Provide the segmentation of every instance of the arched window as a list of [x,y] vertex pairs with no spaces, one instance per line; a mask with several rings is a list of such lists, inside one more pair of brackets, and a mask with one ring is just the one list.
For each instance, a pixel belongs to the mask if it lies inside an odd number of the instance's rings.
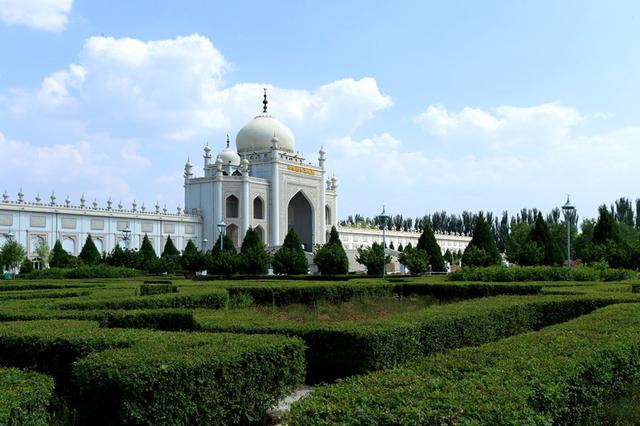
[[33,236],[31,240],[31,252],[35,252],[37,249],[42,243],[43,245],[45,241],[42,237],[38,236]]
[[256,197],[253,201],[253,215],[254,219],[264,219],[264,204],[263,200],[259,197]]
[[242,174],[239,170],[235,170],[232,174],[232,176],[242,176]]
[[257,235],[260,241],[264,243],[264,231],[262,227],[261,226],[257,226],[255,229]]
[[325,224],[327,225],[331,225],[331,210],[329,206],[327,204],[325,207]]
[[226,227],[226,233],[233,242],[235,248],[239,247],[238,246],[238,227],[234,224],[232,224]]
[[75,240],[69,237],[64,237],[62,240],[62,246],[65,251],[72,255],[75,255]]
[[239,212],[239,202],[238,198],[233,195],[230,195],[226,200],[226,217],[229,218],[238,218]]

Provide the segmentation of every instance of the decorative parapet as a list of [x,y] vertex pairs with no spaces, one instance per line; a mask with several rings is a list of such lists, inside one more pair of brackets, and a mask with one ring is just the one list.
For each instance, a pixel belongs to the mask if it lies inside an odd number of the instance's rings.
[[50,203],[43,203],[39,195],[35,197],[35,202],[24,201],[24,195],[20,189],[17,200],[11,200],[9,195],[5,189],[0,204],[0,209],[3,205],[8,206],[33,207],[45,209],[53,209],[71,214],[82,212],[103,212],[109,214],[117,213],[133,215],[141,217],[147,217],[162,216],[175,218],[180,217],[196,219],[201,219],[200,215],[193,215],[183,212],[182,208],[179,204],[176,209],[176,213],[168,213],[166,206],[161,211],[158,201],[155,206],[155,211],[147,211],[143,204],[142,209],[138,209],[135,200],[131,209],[124,209],[122,203],[118,204],[117,209],[112,206],[111,196],[107,202],[107,207],[99,207],[98,201],[94,199],[92,206],[88,206],[83,194],[80,201],[80,205],[72,205],[68,195],[63,206],[56,203],[55,195],[52,193]]
[[[359,232],[363,231],[374,232],[382,232],[379,226],[374,224],[370,225],[363,223],[359,224],[355,224],[339,225],[336,229],[340,232]],[[387,228],[384,232],[391,232],[395,234],[402,234],[411,237],[419,238],[422,232],[423,231],[413,230],[406,231],[404,230],[398,230],[391,228]],[[470,235],[464,233],[448,232],[434,232],[434,235],[443,237],[448,236],[459,237],[463,237],[470,238]]]

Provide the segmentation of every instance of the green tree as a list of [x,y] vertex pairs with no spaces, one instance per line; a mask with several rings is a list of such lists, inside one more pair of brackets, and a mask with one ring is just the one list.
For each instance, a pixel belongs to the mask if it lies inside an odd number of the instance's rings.
[[170,236],[168,236],[165,245],[164,249],[161,255],[161,257],[170,256],[179,256],[180,254],[179,250],[176,248]]
[[489,266],[499,264],[500,260],[500,255],[490,227],[481,212],[476,219],[473,231],[473,235],[471,240],[464,252],[462,260],[463,266]]
[[329,241],[315,252],[314,262],[318,267],[321,274],[326,275],[336,275],[348,273],[349,263],[347,255],[339,238],[339,234],[334,225],[332,226]]
[[596,244],[603,244],[610,240],[616,242],[620,242],[620,230],[618,224],[608,210],[606,206],[603,205],[599,207],[599,216],[593,231],[593,242]]
[[274,273],[279,274],[293,275],[300,274],[307,274],[308,272],[309,265],[297,234],[293,228],[291,228],[286,236],[282,246],[274,255],[272,263]]
[[528,236],[527,241],[536,245],[542,249],[542,259],[538,260],[539,263],[531,263],[537,265],[539,264],[552,266],[555,265],[561,265],[564,261],[564,254],[558,243],[551,234],[548,226],[541,213],[539,213]]
[[401,252],[404,251],[404,248],[402,244],[400,243],[397,249],[397,251]]
[[15,240],[7,241],[0,247],[0,264],[5,268],[11,273],[14,273],[20,266],[23,260],[26,256],[26,253],[23,247]]
[[428,256],[426,252],[423,250],[415,248],[407,248],[399,255],[399,262],[407,267],[412,275],[417,275],[423,273],[427,270],[427,260]]
[[381,244],[375,242],[369,247],[361,247],[357,249],[358,254],[356,257],[356,261],[367,268],[367,275],[382,275],[385,267],[391,261],[391,257],[386,254]]
[[47,242],[41,239],[36,246],[36,254],[38,258],[42,263],[43,269],[48,267],[51,250]]
[[235,246],[230,236],[226,234],[219,234],[218,238],[212,248],[211,252],[216,253],[220,252],[220,239],[223,238],[223,244],[222,250],[224,251],[237,253]]
[[199,251],[193,241],[189,240],[186,245],[181,257],[181,266],[183,271],[189,275],[193,276],[196,272],[201,271],[205,269],[205,261],[203,253]]
[[221,250],[212,251],[210,255],[205,258],[205,265],[209,274],[216,275],[223,275],[227,276],[236,274],[238,270],[238,255],[234,249],[233,251],[227,250],[219,251]]
[[69,265],[71,256],[62,246],[60,240],[56,240],[56,242],[50,254],[49,259],[49,263],[50,267],[61,268],[67,268]]
[[250,226],[246,233],[241,246],[239,260],[239,271],[244,274],[255,275],[263,275],[267,273],[269,264],[271,261],[271,257],[267,251],[265,244],[261,241],[257,232]]
[[440,272],[444,271],[444,259],[439,245],[438,244],[430,224],[426,223],[423,228],[423,231],[418,241],[416,248],[424,252],[427,257],[426,259],[427,265],[432,264],[432,270],[436,272]]
[[152,262],[158,259],[158,257],[149,239],[147,234],[145,234],[139,251],[141,258],[141,262],[140,267],[144,270],[148,270],[152,266]]
[[97,249],[94,243],[90,234],[89,233],[78,257],[82,260],[84,264],[89,265],[95,265],[101,262],[102,257],[100,253]]

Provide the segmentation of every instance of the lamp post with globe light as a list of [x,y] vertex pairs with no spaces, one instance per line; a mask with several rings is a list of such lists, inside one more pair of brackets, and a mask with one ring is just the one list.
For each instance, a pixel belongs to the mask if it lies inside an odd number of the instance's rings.
[[130,243],[129,245],[131,233],[132,232],[128,225],[122,232],[123,238],[124,243],[125,241],[125,247],[126,249],[130,249]]
[[383,266],[382,273],[383,277],[386,276],[386,233],[385,235],[387,223],[390,217],[390,216],[385,213],[385,207],[383,204],[383,210],[379,216],[380,224],[382,231],[382,237],[383,259]]
[[223,245],[224,233],[226,226],[225,222],[223,221],[221,221],[217,226],[219,230],[220,246],[220,250],[223,251],[224,247]]
[[575,217],[575,213],[576,209],[570,202],[569,196],[568,194],[566,203],[562,207],[562,209],[567,227],[567,265],[571,267],[571,223]]

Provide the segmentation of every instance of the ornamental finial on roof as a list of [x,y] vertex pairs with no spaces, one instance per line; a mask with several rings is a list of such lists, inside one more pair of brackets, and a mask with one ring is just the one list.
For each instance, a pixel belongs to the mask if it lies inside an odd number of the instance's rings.
[[266,88],[262,89],[264,90],[263,101],[262,100],[263,106],[263,113],[266,114],[267,112],[267,107],[268,103],[267,96],[267,90]]
[[226,137],[226,147],[229,148],[230,141],[229,138],[229,134],[227,134]]

